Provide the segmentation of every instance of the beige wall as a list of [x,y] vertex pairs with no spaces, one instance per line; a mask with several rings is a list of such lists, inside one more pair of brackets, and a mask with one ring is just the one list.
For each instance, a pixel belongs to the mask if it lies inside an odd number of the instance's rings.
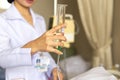
[[33,6],[32,9],[33,7],[34,11],[41,15],[45,18],[47,26],[49,22],[49,19],[52,15],[53,17],[54,11],[54,0],[36,0],[36,2]]

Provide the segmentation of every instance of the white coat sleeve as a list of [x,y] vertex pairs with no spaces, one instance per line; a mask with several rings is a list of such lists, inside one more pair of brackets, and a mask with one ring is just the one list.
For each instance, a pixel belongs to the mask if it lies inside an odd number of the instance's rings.
[[10,40],[9,36],[4,28],[5,24],[5,20],[4,22],[1,18],[0,21],[1,22],[0,25],[0,66],[3,68],[15,67],[19,66],[23,65],[21,66],[26,65],[32,65],[31,59],[31,55],[30,52],[31,54],[31,49],[29,48],[22,48],[18,47],[14,48],[11,47]]

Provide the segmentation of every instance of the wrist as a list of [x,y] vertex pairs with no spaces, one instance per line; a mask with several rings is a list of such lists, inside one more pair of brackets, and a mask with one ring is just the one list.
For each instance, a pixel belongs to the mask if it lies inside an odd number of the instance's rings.
[[35,54],[38,50],[37,51],[37,47],[36,47],[34,42],[32,41],[28,43],[23,46],[23,48],[31,48],[31,55]]

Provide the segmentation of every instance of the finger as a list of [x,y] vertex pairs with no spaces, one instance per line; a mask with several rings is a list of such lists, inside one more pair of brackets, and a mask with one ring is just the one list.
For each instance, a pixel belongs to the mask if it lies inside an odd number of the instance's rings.
[[63,80],[63,75],[60,71],[59,73],[60,77],[60,80]]
[[65,24],[61,24],[59,25],[54,27],[50,30],[48,31],[51,33],[53,33],[59,30],[60,29],[65,27]]
[[62,35],[53,35],[55,36],[50,36],[46,38],[47,40],[47,42],[54,41],[54,42],[59,41],[66,41],[66,37]]
[[64,47],[64,43],[62,42],[53,42],[49,43],[49,46],[55,47],[59,46]]
[[47,39],[47,42],[46,42],[48,46],[55,47],[59,46],[64,47],[64,44],[62,39],[57,40],[55,39]]
[[51,39],[55,40],[66,41],[66,37],[64,36],[58,35],[56,35]]
[[59,55],[60,55],[64,54],[60,51],[50,46],[47,47],[48,52],[53,52]]
[[55,35],[64,36],[64,33],[54,33],[54,37]]
[[55,70],[53,73],[53,80],[57,80],[57,74]]
[[53,80],[57,80],[57,75],[54,75],[53,78]]
[[57,72],[56,70],[57,74],[57,76],[59,80],[63,80],[63,75],[57,68]]

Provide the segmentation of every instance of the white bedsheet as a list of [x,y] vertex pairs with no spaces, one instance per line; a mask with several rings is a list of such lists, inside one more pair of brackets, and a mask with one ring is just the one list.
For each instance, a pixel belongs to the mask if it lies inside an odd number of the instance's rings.
[[106,70],[102,67],[97,67],[90,69],[90,70],[75,77],[69,80],[117,80],[117,78]]

